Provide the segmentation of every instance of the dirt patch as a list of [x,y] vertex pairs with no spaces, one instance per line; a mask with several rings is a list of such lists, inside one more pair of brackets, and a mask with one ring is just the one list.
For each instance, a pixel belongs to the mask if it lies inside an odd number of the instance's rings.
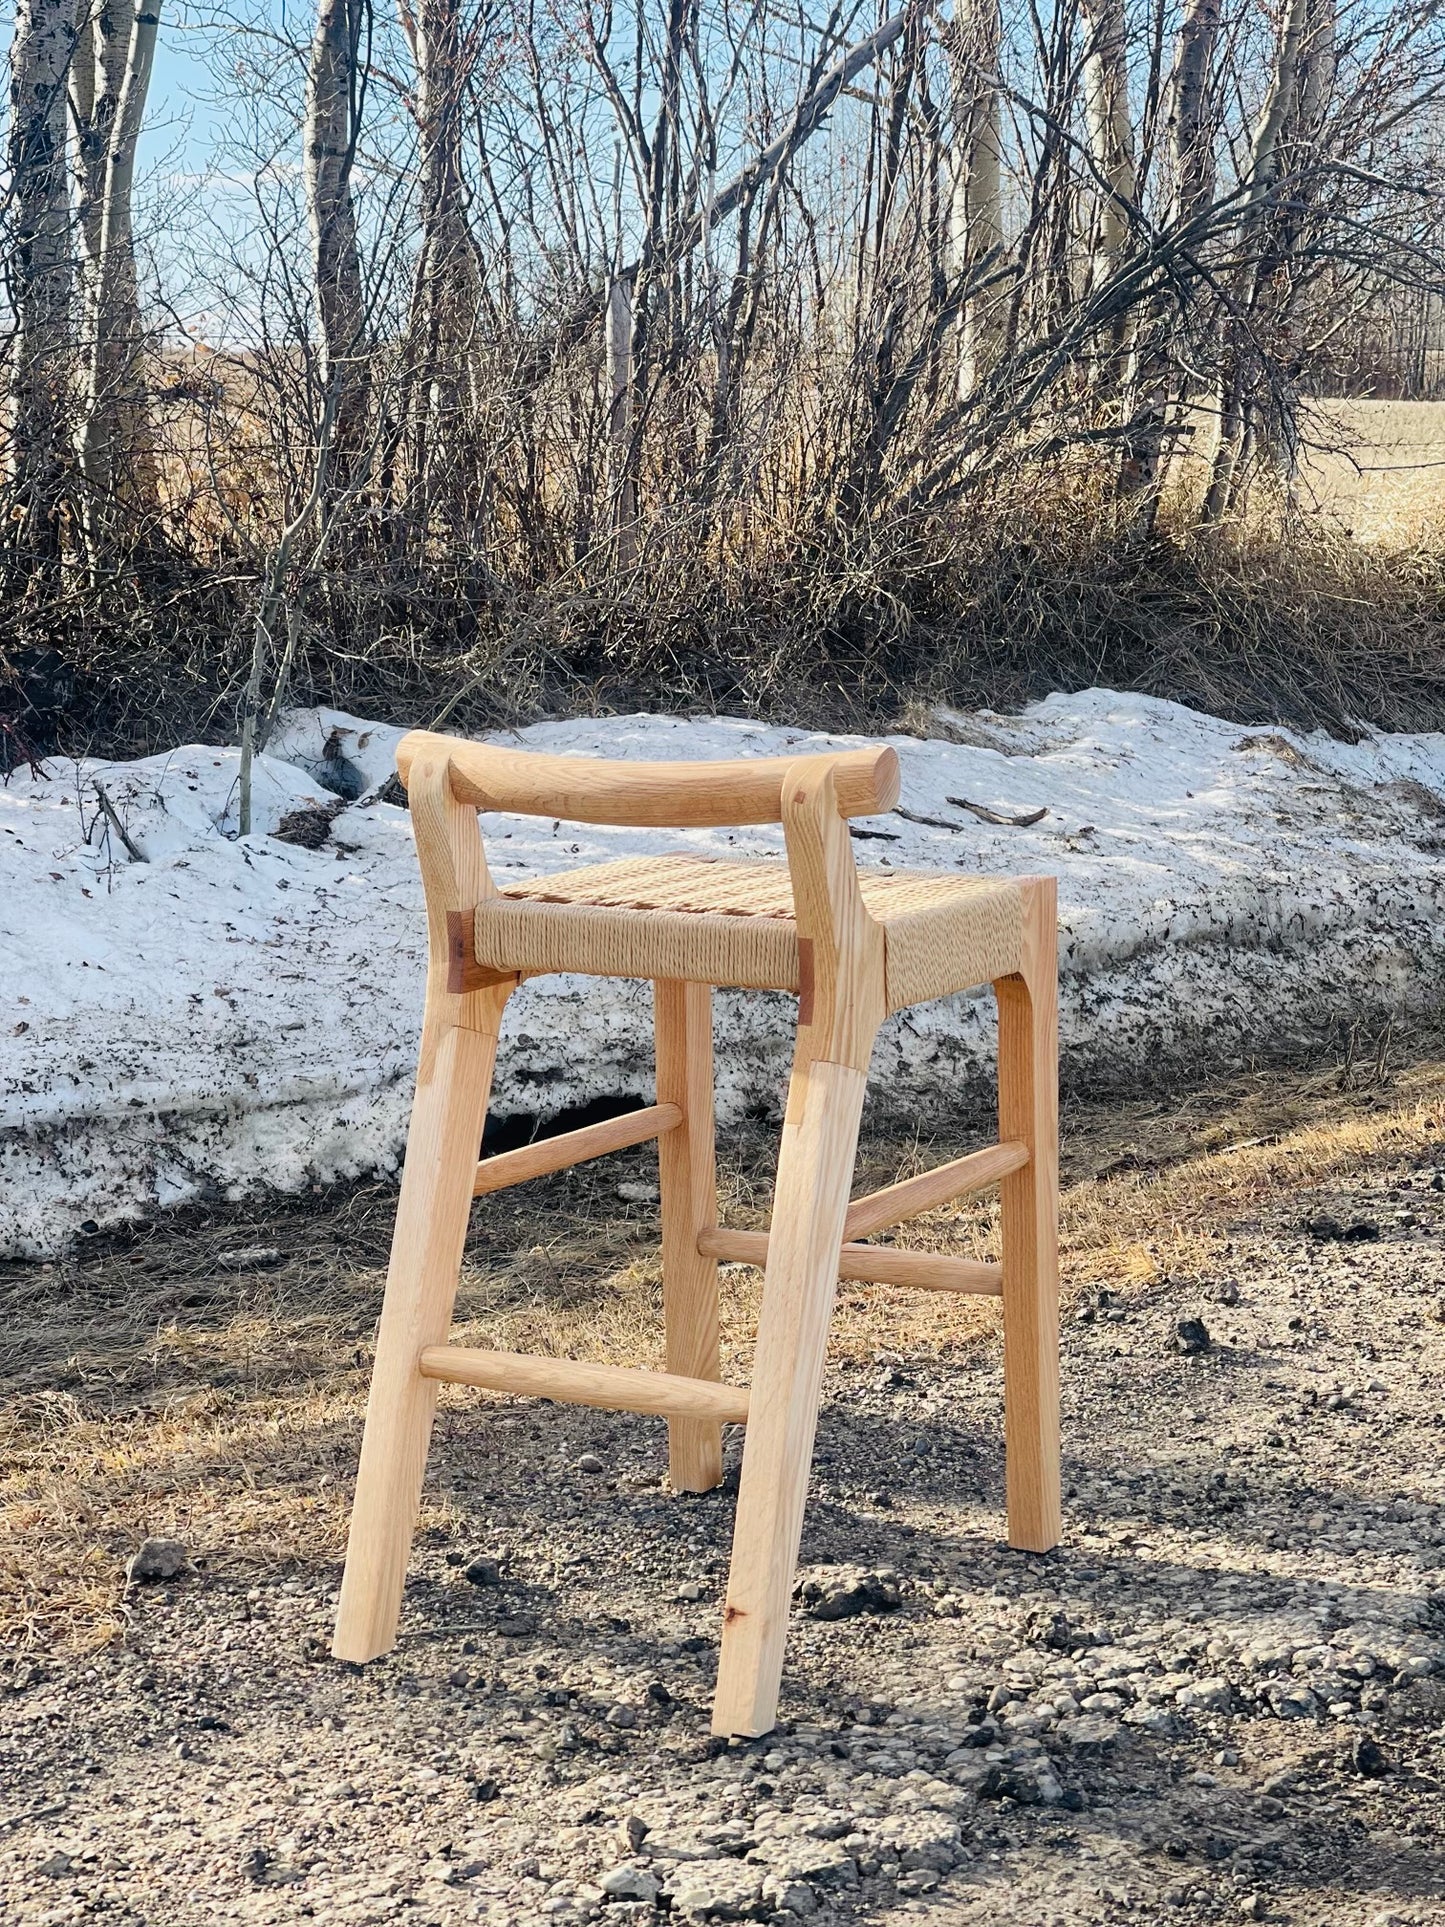
[[[1076,1922],[1263,1918],[1348,1926],[1439,1918],[1445,1703],[1445,1497],[1439,1447],[1445,1360],[1445,1053],[1420,1037],[1366,1042],[1330,1065],[1068,1111],[1064,1124],[1066,1541],[1043,1560],[1003,1545],[1000,1369],[993,1308],[843,1287],[803,1552],[810,1580],[790,1637],[781,1728],[765,1743],[717,1749],[706,1733],[734,1493],[672,1497],[660,1425],[573,1409],[444,1393],[399,1647],[360,1673],[325,1654],[394,1196],[382,1185],[275,1210],[216,1208],[45,1267],[5,1267],[5,1666],[0,1704],[0,1890],[15,1921],[451,1922],[685,1918]],[[484,1342],[656,1363],[659,1289],[652,1156],[640,1150],[477,1206],[459,1315]],[[771,1182],[767,1139],[725,1146],[723,1189],[731,1222],[762,1222]],[[899,1241],[988,1256],[992,1214],[973,1205],[900,1230]],[[968,1147],[952,1138],[867,1144],[860,1189]],[[725,1292],[728,1375],[745,1378],[757,1278],[737,1268]],[[128,1588],[124,1564],[148,1535],[181,1541],[190,1569]],[[1324,1222],[1374,1225],[1374,1238],[1320,1238]]]

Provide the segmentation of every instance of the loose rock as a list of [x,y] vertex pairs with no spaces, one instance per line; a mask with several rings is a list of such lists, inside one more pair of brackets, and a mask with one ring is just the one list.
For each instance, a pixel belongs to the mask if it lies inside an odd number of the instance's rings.
[[901,1593],[896,1575],[890,1571],[873,1571],[851,1566],[816,1567],[800,1575],[795,1587],[795,1596],[810,1617],[825,1621],[842,1619],[863,1613],[880,1614],[895,1611],[901,1606]]
[[126,1571],[127,1580],[134,1584],[162,1582],[174,1579],[189,1568],[189,1556],[186,1546],[179,1540],[168,1538],[147,1538],[127,1562]]

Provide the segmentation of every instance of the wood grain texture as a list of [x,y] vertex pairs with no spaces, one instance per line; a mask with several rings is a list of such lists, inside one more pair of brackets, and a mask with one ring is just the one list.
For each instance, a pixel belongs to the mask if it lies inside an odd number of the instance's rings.
[[436,1386],[418,1371],[421,1352],[447,1338],[450,1324],[495,1053],[496,1022],[487,1030],[453,1024],[423,1043],[424,1072],[418,1079],[372,1378],[333,1647],[336,1658],[364,1662],[387,1650],[394,1642],[435,1408]]
[[799,999],[798,1062],[813,1058],[866,1071],[876,1031],[886,1013],[884,930],[864,906],[849,834],[840,814],[833,771],[815,759],[799,759],[789,770],[783,793],[783,820],[800,955],[808,958],[806,994]]
[[575,821],[649,827],[714,827],[780,821],[783,783],[788,770],[805,764],[834,770],[839,807],[848,817],[889,811],[899,798],[899,772],[896,752],[887,746],[798,759],[740,759],[732,761],[655,763],[573,757],[501,748],[415,730],[399,742],[396,763],[409,790],[417,760],[437,756],[449,762],[454,796],[478,809],[518,812]]
[[917,1216],[954,1199],[990,1188],[1028,1162],[1029,1148],[1023,1143],[996,1144],[851,1202],[845,1221],[845,1240],[865,1238],[882,1229]]
[[[940,1254],[847,1242],[840,1247],[836,1276],[847,1280],[968,1295],[1000,1296],[1002,1289],[999,1265]],[[713,1226],[700,1233],[699,1249],[716,1259],[766,1267],[770,1234]]]
[[860,1068],[810,1059],[796,1067],[784,1128],[752,1383],[752,1418],[744,1451],[712,1729],[726,1735],[763,1735],[775,1724],[781,1668],[808,1482],[841,1239],[866,1079]]
[[1027,1144],[1031,1161],[1004,1179],[1001,1188],[1007,1509],[1011,1545],[1042,1552],[1056,1544],[1062,1530],[1059,1397],[1057,945],[1056,883],[1051,877],[1019,880],[1024,900],[1024,946],[1020,972],[995,984],[999,1013],[999,1136]]
[[[699,1232],[716,1218],[714,1087],[710,986],[664,979],[653,986],[658,1105],[679,1111],[681,1124],[659,1142],[664,1317],[667,1371],[694,1379],[716,1380],[720,1376],[717,1263],[699,1249]],[[716,1420],[673,1417],[669,1424],[669,1470],[674,1490],[701,1492],[722,1482],[722,1435]]]
[[481,1196],[671,1133],[683,1123],[683,1113],[676,1104],[666,1103],[648,1107],[483,1159],[477,1165],[472,1195]]
[[551,1399],[603,1409],[682,1417],[697,1421],[746,1423],[749,1409],[748,1389],[683,1376],[537,1355],[507,1353],[440,1344],[422,1350],[419,1368],[428,1382],[451,1382],[523,1396]]
[[333,1646],[337,1658],[364,1662],[393,1644],[435,1409],[436,1389],[417,1369],[421,1350],[444,1340],[449,1331],[493,1071],[500,1018],[513,980],[462,993],[452,991],[449,921],[458,911],[468,918],[491,888],[474,811],[453,799],[445,759],[429,757],[413,764],[412,817],[427,906],[429,963],[417,1081],[372,1378]]

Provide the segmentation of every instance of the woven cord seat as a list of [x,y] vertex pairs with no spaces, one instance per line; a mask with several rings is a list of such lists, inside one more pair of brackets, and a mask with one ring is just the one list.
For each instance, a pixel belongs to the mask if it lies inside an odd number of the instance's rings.
[[[621,859],[507,887],[477,907],[476,961],[493,970],[525,972],[570,969],[592,974],[659,978],[669,976],[713,984],[798,991],[800,981],[796,922],[789,866],[777,860],[723,860],[695,854]],[[883,928],[885,993],[890,1012],[998,978],[1012,969],[1021,943],[1021,899],[1012,882],[927,872],[859,870],[858,879],[864,910]],[[578,919],[578,906],[610,914]]]
[[[363,1663],[394,1644],[439,1385],[446,1382],[666,1417],[673,1488],[703,1492],[722,1480],[722,1425],[747,1425],[713,1717],[717,1734],[762,1735],[774,1722],[835,1286],[840,1275],[886,1287],[991,1294],[1003,1302],[1007,1509],[1011,1544],[1044,1552],[1060,1535],[1058,1403],[1056,921],[1054,880],[856,869],[846,819],[890,809],[899,794],[893,750],[715,764],[641,764],[543,756],[414,732],[398,746],[428,907],[429,966],[418,1075],[333,1645],[337,1657]],[[652,1138],[659,1142],[665,1371],[472,1349],[447,1342],[472,1197]],[[522,978],[550,970],[653,980],[658,1096],[646,1109],[488,1158],[479,1155],[503,1008]],[[893,1010],[987,982],[999,1008],[999,1142],[860,1199],[849,1196],[869,1060],[878,1027]],[[799,1022],[769,1231],[742,1231],[716,1221],[711,986],[796,992]],[[498,890],[489,873],[476,819],[482,809],[664,830],[781,822],[788,860],[732,860],[689,854],[625,858]],[[993,1185],[1000,1189],[1001,1263],[862,1243],[882,1228]],[[762,1265],[765,1273],[751,1385],[726,1385],[719,1374],[718,1261]]]

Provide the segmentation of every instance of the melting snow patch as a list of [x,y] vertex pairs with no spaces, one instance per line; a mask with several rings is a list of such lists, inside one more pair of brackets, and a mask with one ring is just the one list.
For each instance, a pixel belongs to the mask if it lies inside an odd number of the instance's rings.
[[[421,897],[406,810],[383,800],[400,730],[315,709],[293,715],[258,766],[253,834],[236,834],[237,752],[196,746],[122,765],[55,760],[0,787],[0,951],[8,993],[0,1090],[0,1251],[38,1256],[61,1250],[77,1231],[197,1197],[283,1190],[395,1168],[402,1152],[426,962]],[[1070,1081],[1104,1080],[1308,1035],[1337,1019],[1398,1013],[1438,998],[1445,975],[1445,735],[1372,736],[1355,745],[1222,722],[1167,702],[1098,690],[1046,699],[1018,717],[938,711],[932,740],[898,737],[906,812],[856,824],[863,865],[1060,876],[1064,1071]],[[651,1094],[648,987],[563,977],[531,981],[510,1002],[493,1109],[544,1114],[613,1094]],[[873,1088],[928,1130],[977,1098],[992,1070],[992,999],[978,991],[905,1013],[888,1023],[874,1055]],[[634,717],[537,725],[498,740],[566,753],[651,759],[784,755],[859,742],[731,719]],[[780,830],[637,832],[496,815],[481,823],[498,883],[657,848],[782,856]],[[788,1069],[791,999],[721,991],[716,998],[720,1116],[778,1107]]]

